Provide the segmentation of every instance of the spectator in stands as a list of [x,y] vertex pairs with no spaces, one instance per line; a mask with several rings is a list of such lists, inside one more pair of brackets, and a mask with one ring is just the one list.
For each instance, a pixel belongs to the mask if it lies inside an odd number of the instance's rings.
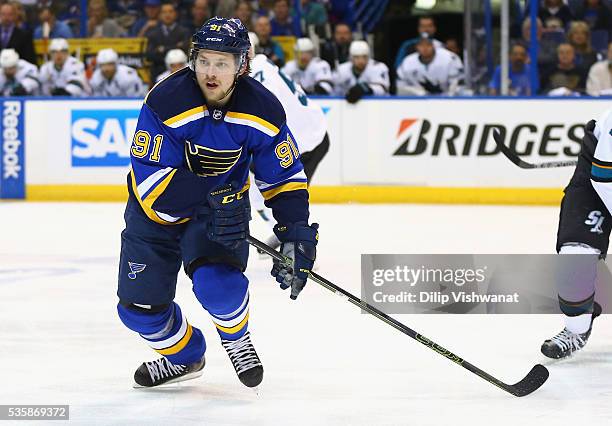
[[327,12],[323,4],[317,2],[312,0],[301,0],[301,18],[307,28],[312,25],[316,27],[320,27],[326,24],[328,20]]
[[187,66],[188,59],[186,55],[182,50],[178,49],[172,49],[167,53],[165,57],[166,71],[161,74],[157,77],[156,82],[158,82],[165,78],[171,74]]
[[298,37],[302,34],[299,28],[299,23],[292,18],[290,14],[290,9],[289,0],[275,0],[274,5],[274,18],[270,20],[271,28],[271,36],[293,36]]
[[269,58],[272,62],[280,68],[285,64],[285,56],[281,47],[278,43],[271,39],[271,27],[269,18],[265,16],[260,16],[255,23],[255,33],[258,37],[259,41],[259,53],[263,54]]
[[90,91],[85,75],[85,67],[83,63],[69,54],[69,47],[68,42],[64,39],[54,39],[50,41],[49,50],[51,60],[42,65],[39,72],[39,76],[43,95],[60,96],[71,96],[78,97],[87,95]]
[[246,0],[240,0],[237,4],[234,12],[234,16],[239,19],[246,28],[251,32],[254,30],[253,15],[253,10],[250,2]]
[[435,36],[437,29],[434,18],[428,15],[419,17],[417,30],[418,32],[418,36],[414,38],[404,41],[400,47],[396,56],[395,63],[395,68],[399,67],[403,60],[407,55],[415,52],[416,46],[420,40],[422,34],[426,33],[428,34],[436,49],[444,48],[444,44],[435,38]]
[[213,16],[228,17],[232,17],[236,8],[237,0],[210,0],[210,9],[214,11]]
[[37,95],[39,89],[38,70],[36,66],[20,58],[18,54],[14,49],[6,48],[0,54],[0,66],[2,70],[0,73],[0,96],[18,96]]
[[56,14],[54,8],[50,7],[44,7],[40,9],[38,17],[40,24],[34,29],[34,38],[37,39],[73,38],[74,36],[72,31],[66,23],[57,20]]
[[557,63],[553,66],[543,71],[541,75],[541,82],[540,86],[544,94],[574,95],[585,91],[586,79],[586,73],[584,69],[575,65],[575,51],[573,46],[568,43],[561,43],[557,49]]
[[144,16],[138,19],[132,26],[128,34],[132,37],[144,37],[148,31],[159,24],[159,15],[161,7],[161,0],[144,0]]
[[[538,16],[541,21],[545,23],[551,18],[558,18],[563,24],[563,26],[565,29],[573,18],[572,12],[567,5],[563,3],[563,0],[544,0],[544,4],[539,9]],[[528,13],[528,10],[525,12]]]
[[364,95],[385,95],[389,93],[389,71],[385,64],[370,58],[370,50],[366,41],[353,41],[350,46],[350,62],[346,62],[340,65],[334,75],[334,87],[336,95],[343,96],[350,103],[357,103]]
[[113,38],[125,36],[125,31],[114,19],[108,18],[108,12],[105,0],[90,0],[88,8],[87,35],[91,38]]
[[454,94],[458,92],[460,84],[463,78],[463,67],[461,59],[453,53],[443,48],[436,48],[432,38],[428,33],[423,33],[416,47],[417,51],[405,57],[397,71],[397,94],[402,95],[423,95]]
[[25,31],[32,33],[31,29],[30,24],[27,20],[26,12],[24,8],[23,4],[16,0],[8,1],[8,3],[12,4],[15,8],[16,16],[15,25],[19,28]]
[[32,38],[29,32],[21,29],[17,26],[17,12],[15,6],[10,3],[6,3],[0,6],[0,49],[13,48],[21,58],[31,63],[36,62]]
[[591,48],[591,38],[590,29],[587,23],[583,21],[575,21],[571,23],[567,36],[569,42],[575,48],[576,58],[575,60],[576,64],[584,69],[589,69],[599,58],[596,52]]
[[576,18],[583,21],[587,22],[592,31],[599,30],[603,30],[608,31],[610,37],[612,38],[612,14],[609,8],[600,0],[584,0],[581,6],[576,10]]
[[193,4],[191,8],[191,13],[188,19],[184,20],[182,26],[187,29],[189,34],[193,34],[202,27],[202,26],[207,20],[211,18],[208,0],[194,0]]
[[[541,20],[538,18],[536,19],[537,27],[536,35],[539,46],[538,51],[538,68],[548,67],[555,63],[556,59],[556,49],[558,45],[554,40],[542,38],[543,30],[543,26]],[[530,18],[528,17],[524,19],[522,26],[522,41],[526,46],[530,46],[531,26]]]
[[[510,53],[509,86],[509,96],[531,96],[531,85],[529,59],[527,50],[525,46],[521,44],[514,44],[511,49]],[[501,66],[497,66],[492,79],[489,85],[489,94],[494,96],[501,95]]]
[[259,0],[257,3],[256,15],[259,16],[265,16],[269,17],[273,16],[273,11],[275,0]]
[[327,61],[333,69],[336,69],[338,65],[349,60],[349,50],[353,37],[350,27],[345,23],[337,23],[334,32],[333,40],[329,40],[325,42],[321,50],[321,58]]
[[156,77],[165,70],[165,56],[169,50],[177,48],[187,52],[190,45],[191,34],[183,27],[177,23],[177,13],[173,4],[167,2],[161,6],[160,17],[160,23],[148,31],[146,35],[148,41],[147,46],[146,57],[151,63],[151,78],[154,82]]
[[145,87],[136,70],[128,66],[118,63],[118,54],[111,48],[107,48],[99,51],[96,57],[96,68],[90,81],[94,96],[107,97],[140,97],[145,95]]
[[612,42],[608,43],[607,59],[596,63],[590,68],[587,80],[586,88],[589,95],[594,96],[608,95],[608,96],[612,95]]
[[330,66],[327,62],[316,56],[313,42],[307,38],[299,38],[294,47],[296,59],[289,62],[282,68],[283,72],[302,87],[307,94],[331,95],[333,92],[333,79]]

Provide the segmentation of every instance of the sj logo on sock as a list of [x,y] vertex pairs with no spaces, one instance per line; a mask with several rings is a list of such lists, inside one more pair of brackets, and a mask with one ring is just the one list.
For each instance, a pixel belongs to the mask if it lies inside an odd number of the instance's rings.
[[136,278],[137,273],[141,272],[145,269],[147,265],[145,264],[136,263],[132,262],[128,262],[129,267],[131,272],[127,274],[129,275],[128,276],[131,280],[135,280]]

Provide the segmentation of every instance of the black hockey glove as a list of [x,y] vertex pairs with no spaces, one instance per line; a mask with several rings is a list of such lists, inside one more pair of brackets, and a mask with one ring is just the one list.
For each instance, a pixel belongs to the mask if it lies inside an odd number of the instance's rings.
[[439,94],[443,93],[443,91],[439,84],[435,84],[430,81],[426,78],[425,81],[420,83],[423,88],[430,94]]
[[596,120],[590,120],[586,125],[584,135],[582,140],[581,145],[580,157],[586,159],[589,164],[593,163],[595,150],[597,143],[597,139],[593,133],[596,125]]
[[[247,190],[235,182],[232,182],[213,189],[208,196],[208,202],[210,207],[210,211],[204,211],[208,214],[207,235],[210,240],[221,244],[230,250],[235,249],[245,240],[248,233],[248,223],[251,219],[249,202]],[[201,209],[200,213],[204,213]]]
[[359,101],[364,96],[373,94],[373,91],[368,84],[364,83],[360,83],[355,85],[349,89],[345,97],[345,98],[349,103],[353,104]]
[[12,90],[10,94],[12,95],[10,96],[24,96],[28,95],[28,93],[24,87],[20,84],[17,84]]
[[70,92],[69,92],[64,88],[58,87],[56,87],[52,89],[51,94],[53,96],[71,96]]
[[318,95],[329,95],[329,93],[327,89],[320,83],[316,83],[314,87],[314,93]]
[[281,242],[281,246],[280,250],[282,254],[290,259],[290,263],[284,264],[275,259],[271,274],[280,283],[280,287],[284,290],[291,287],[291,292],[290,299],[295,300],[304,287],[307,281],[308,275],[312,268],[316,257],[316,247],[318,240],[318,229],[319,225],[315,223],[309,225],[305,222],[297,222],[297,223],[286,225],[277,225],[273,228],[275,234]]

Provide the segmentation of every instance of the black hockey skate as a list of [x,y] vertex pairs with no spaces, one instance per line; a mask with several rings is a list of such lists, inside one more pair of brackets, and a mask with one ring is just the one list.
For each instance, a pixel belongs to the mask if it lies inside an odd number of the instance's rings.
[[230,340],[221,340],[223,346],[226,350],[240,381],[247,387],[256,387],[262,382],[263,376],[263,367],[260,360],[250,339],[250,333],[246,332],[240,339],[234,341]]
[[591,323],[589,329],[584,333],[573,333],[565,328],[555,336],[547,340],[541,345],[541,353],[550,358],[556,359],[565,358],[571,355],[585,346],[591,333],[594,319],[602,313],[602,309],[600,305],[595,302],[591,319]]
[[203,369],[205,365],[205,358],[203,357],[200,361],[187,365],[183,365],[173,364],[164,357],[153,361],[144,363],[134,372],[135,388],[151,387],[193,379],[199,377],[203,374]]

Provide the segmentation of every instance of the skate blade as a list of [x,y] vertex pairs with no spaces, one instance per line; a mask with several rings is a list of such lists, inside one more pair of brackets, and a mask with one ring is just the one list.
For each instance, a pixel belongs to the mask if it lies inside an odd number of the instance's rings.
[[203,370],[199,370],[201,371],[196,371],[174,379],[172,379],[159,385],[151,386],[144,386],[140,385],[135,382],[133,384],[133,389],[140,389],[157,388],[163,386],[172,384],[189,380],[197,378],[203,375]]

